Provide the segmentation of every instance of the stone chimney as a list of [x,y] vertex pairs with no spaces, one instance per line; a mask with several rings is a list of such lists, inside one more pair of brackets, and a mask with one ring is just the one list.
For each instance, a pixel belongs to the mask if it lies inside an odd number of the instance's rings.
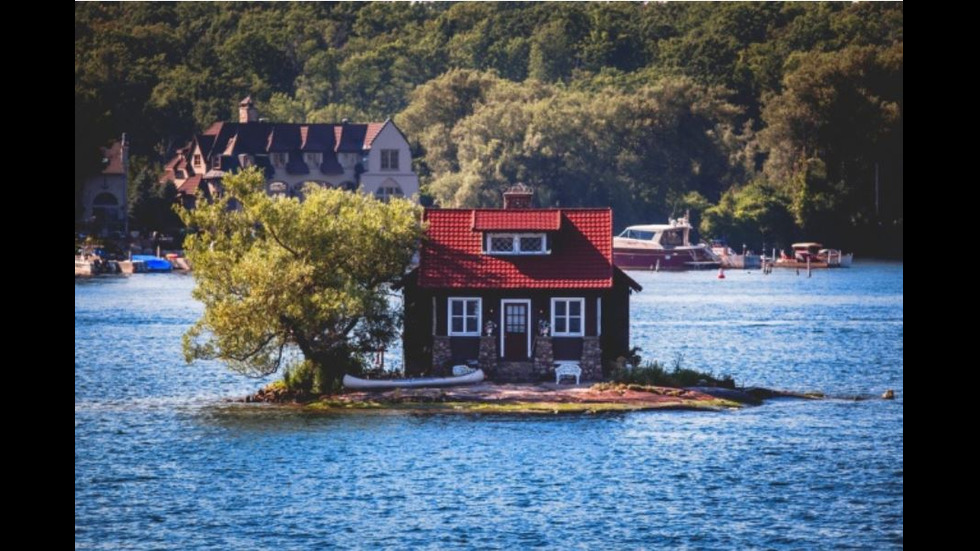
[[506,190],[503,194],[503,199],[504,209],[528,209],[532,207],[533,192],[531,188],[522,183],[517,183]]
[[257,110],[254,106],[251,96],[249,95],[244,98],[239,104],[239,123],[246,123],[257,122],[259,119]]
[[120,149],[121,161],[123,168],[124,174],[128,174],[129,162],[129,142],[128,138],[127,133],[123,132],[121,136],[120,145],[121,145]]

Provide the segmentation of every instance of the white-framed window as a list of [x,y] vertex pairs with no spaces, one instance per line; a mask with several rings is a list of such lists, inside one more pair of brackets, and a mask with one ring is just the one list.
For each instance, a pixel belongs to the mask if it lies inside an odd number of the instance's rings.
[[481,318],[482,304],[482,298],[466,297],[450,297],[448,300],[448,329],[447,334],[450,336],[480,336],[482,328]]
[[596,334],[601,337],[602,334],[602,297],[597,297],[596,310]]
[[561,298],[551,298],[551,331],[553,336],[578,337],[584,336],[585,316],[585,302],[584,298]]
[[194,154],[193,157],[193,165],[196,167],[201,167],[203,162],[201,154]]
[[275,167],[280,168],[284,166],[288,161],[288,154],[283,152],[273,152],[272,155],[272,162]]
[[501,255],[537,255],[548,254],[546,234],[542,233],[522,233],[518,234],[504,233],[487,233],[485,237],[484,250],[486,254]]
[[381,157],[381,170],[399,170],[399,149],[383,149],[380,151]]

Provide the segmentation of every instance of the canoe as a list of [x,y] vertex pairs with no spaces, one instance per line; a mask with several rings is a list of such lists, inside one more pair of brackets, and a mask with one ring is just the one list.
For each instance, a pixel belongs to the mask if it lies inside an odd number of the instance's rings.
[[376,380],[364,379],[348,375],[343,376],[343,384],[345,388],[357,390],[387,390],[401,388],[443,387],[475,384],[484,380],[485,376],[482,370],[478,369],[473,372],[462,376],[397,379],[380,379]]

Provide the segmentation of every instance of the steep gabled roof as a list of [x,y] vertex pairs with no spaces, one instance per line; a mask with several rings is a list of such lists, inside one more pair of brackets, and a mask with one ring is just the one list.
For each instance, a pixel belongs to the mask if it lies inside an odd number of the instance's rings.
[[361,124],[352,124],[349,123],[340,125],[340,138],[337,145],[336,152],[360,152],[367,148],[365,144],[365,138],[367,134],[367,125]]
[[380,123],[375,122],[373,123],[369,123],[368,122],[364,139],[364,148],[369,149],[372,145],[375,139],[382,129],[387,123],[388,121]]
[[[473,228],[478,213],[489,212],[471,209],[430,209],[425,212],[425,219],[428,224],[427,238],[422,247],[418,274],[420,287],[472,289],[489,288],[584,289],[609,288],[613,286],[612,241],[612,211],[607,209],[572,209],[498,210],[499,216],[487,218],[495,223],[502,220],[504,226],[514,226],[513,220],[522,218],[541,231],[549,231],[550,254],[513,256],[483,254],[483,231]],[[507,227],[508,230],[530,229],[526,225],[522,228]],[[543,229],[555,227],[556,219],[558,228],[554,230]]]
[[[362,153],[370,149],[377,136],[391,121],[358,124],[345,122],[340,124],[324,123],[299,124],[293,123],[272,123],[261,121],[248,123],[226,122],[216,122],[195,137],[188,147],[199,147],[209,167],[216,155],[235,158],[242,153],[256,156],[274,152],[314,152],[323,153],[323,159],[319,167],[307,167],[296,155],[289,155],[296,160],[287,168],[287,172],[294,174],[306,174],[312,169],[318,169],[324,175],[342,174],[343,170],[336,157],[337,152]],[[234,168],[228,166],[223,158],[221,170],[227,171],[237,168],[238,160],[233,161]],[[167,165],[164,177],[172,177],[173,166]],[[188,155],[188,151],[178,150],[177,157]],[[263,165],[268,174],[272,169]]]
[[197,192],[202,180],[202,175],[194,175],[185,180],[177,189],[178,194],[193,195]]
[[[244,153],[254,154],[264,152],[299,150],[317,152],[328,151],[359,152],[369,149],[377,136],[389,121],[363,124],[347,123],[334,124],[330,123],[316,123],[306,124],[255,122],[248,123],[218,122],[213,124],[196,138],[205,153],[211,153],[207,149],[227,154]],[[228,150],[229,142],[234,142],[234,149]],[[204,140],[213,141],[207,144]]]
[[[271,125],[271,131],[268,132],[267,145],[265,151],[272,152],[283,152],[297,150],[299,149],[303,141],[301,130],[300,126],[294,125],[277,124]],[[246,127],[253,126],[255,123],[243,125]],[[247,153],[258,153],[258,151],[251,150]]]
[[330,125],[324,124],[313,124],[300,127],[302,139],[301,148],[304,151],[317,152],[333,152],[335,148],[334,132]]

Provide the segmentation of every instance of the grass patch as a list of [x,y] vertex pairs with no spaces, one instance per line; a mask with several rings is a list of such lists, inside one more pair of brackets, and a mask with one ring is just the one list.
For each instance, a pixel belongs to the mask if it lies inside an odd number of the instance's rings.
[[597,402],[587,403],[565,402],[486,402],[464,401],[428,402],[392,402],[321,400],[302,406],[304,410],[328,413],[355,412],[372,412],[437,413],[537,415],[583,414],[617,413],[648,410],[704,410],[715,411],[741,407],[741,404],[721,399],[676,402],[648,403]]
[[631,383],[602,382],[594,384],[591,389],[602,392],[616,392],[623,394],[627,391],[633,391],[646,392],[659,395],[679,397],[683,395],[686,391],[680,388],[646,385]]
[[634,366],[627,364],[619,365],[612,370],[610,378],[613,383],[623,385],[632,390],[645,390],[645,387],[669,387],[678,388],[698,386],[710,386],[734,389],[735,385],[734,378],[730,375],[715,376],[712,372],[700,371],[695,369],[683,367],[678,359],[670,369],[656,361]]

